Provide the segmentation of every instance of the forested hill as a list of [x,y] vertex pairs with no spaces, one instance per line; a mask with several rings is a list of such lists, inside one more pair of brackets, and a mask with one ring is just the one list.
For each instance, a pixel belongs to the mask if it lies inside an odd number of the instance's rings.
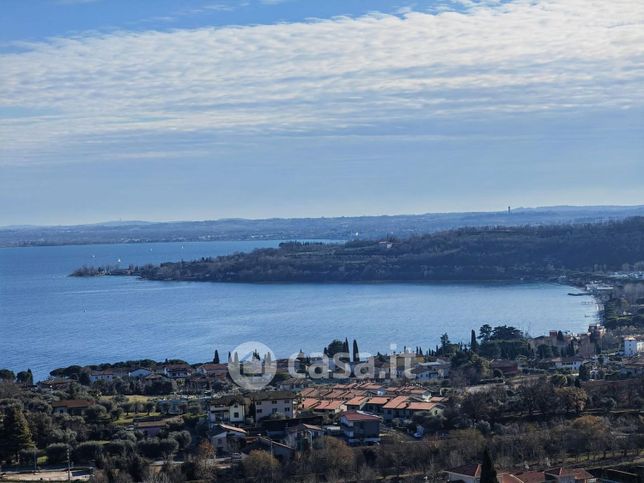
[[644,261],[644,216],[618,222],[578,225],[558,225],[535,227],[466,228],[400,240],[392,239],[384,241],[351,241],[344,244],[301,243],[295,242],[284,243],[275,249],[259,249],[252,252],[188,262],[165,263],[158,266],[133,267],[115,270],[86,268],[78,270],[74,275],[135,275],[146,279],[233,282],[365,282],[390,281],[481,280],[546,279],[583,272],[588,273],[600,270],[619,270],[625,262],[631,264]]

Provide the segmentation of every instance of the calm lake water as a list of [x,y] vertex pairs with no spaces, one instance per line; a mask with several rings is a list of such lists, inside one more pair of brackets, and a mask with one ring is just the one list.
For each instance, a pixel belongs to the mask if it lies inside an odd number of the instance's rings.
[[86,364],[144,358],[156,359],[179,358],[192,362],[210,360],[216,347],[223,356],[241,342],[260,341],[267,345],[279,356],[287,356],[299,350],[319,351],[334,338],[357,338],[361,352],[387,352],[389,345],[434,347],[442,333],[447,332],[453,341],[469,340],[469,331],[484,324],[510,323],[536,336],[553,328],[575,331],[585,328],[597,315],[588,297],[568,297],[569,287],[548,284],[286,284],[265,285],[143,281],[128,277],[71,278],[66,275],[81,265],[116,264],[119,259],[122,265],[184,260],[250,250],[262,246],[276,246],[279,242],[264,242],[208,242],[13,248],[0,249],[0,366],[16,370],[31,368],[38,380],[44,378],[53,368],[75,364]]

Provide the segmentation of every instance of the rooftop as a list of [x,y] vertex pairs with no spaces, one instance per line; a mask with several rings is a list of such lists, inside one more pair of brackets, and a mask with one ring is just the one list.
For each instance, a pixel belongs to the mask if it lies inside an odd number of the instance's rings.
[[361,411],[347,411],[342,413],[341,417],[344,417],[348,421],[354,422],[355,421],[380,421],[380,417]]

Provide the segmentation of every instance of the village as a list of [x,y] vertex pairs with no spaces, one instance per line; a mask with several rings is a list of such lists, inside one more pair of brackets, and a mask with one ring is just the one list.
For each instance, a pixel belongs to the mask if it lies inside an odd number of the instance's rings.
[[[50,407],[51,417],[66,421],[84,421],[96,431],[117,433],[131,441],[144,457],[178,466],[192,460],[205,445],[212,471],[248,474],[256,467],[277,466],[282,474],[298,475],[297,463],[332,444],[363,455],[375,451],[381,455],[400,447],[421,448],[437,456],[455,435],[474,430],[475,446],[485,445],[488,437],[500,437],[502,427],[527,423],[532,417],[558,425],[573,425],[584,418],[597,418],[597,424],[618,416],[619,423],[632,425],[610,444],[592,448],[583,463],[579,452],[564,445],[550,457],[541,449],[535,458],[496,455],[500,481],[618,481],[633,482],[642,477],[642,466],[619,466],[637,460],[642,446],[641,416],[644,384],[644,338],[634,335],[617,336],[596,322],[580,335],[553,330],[546,336],[528,338],[510,326],[482,326],[478,336],[473,330],[471,344],[452,344],[445,333],[436,349],[406,348],[396,353],[364,357],[354,340],[352,352],[347,341],[335,340],[320,354],[308,355],[300,352],[288,359],[275,359],[259,354],[229,354],[227,362],[221,362],[217,350],[212,361],[196,365],[174,360],[159,363],[144,361],[87,367],[74,366],[52,371],[53,376],[32,386],[23,373],[18,373],[27,401],[34,397]],[[42,454],[34,463],[40,478],[51,464],[79,464],[88,467],[77,478],[87,478],[106,464],[110,443],[102,441],[84,454],[79,448],[91,446],[92,440],[75,439],[33,450],[19,449],[17,472],[34,465],[31,454]],[[385,475],[406,468],[406,473],[431,475],[432,480],[478,482],[481,475],[480,453],[462,448],[436,458],[429,469],[418,471],[418,464],[395,463],[381,472]],[[240,375],[247,381],[262,381],[262,385],[250,390],[238,383]],[[618,464],[616,468],[596,468],[598,459]],[[269,455],[268,463],[254,462],[260,452]],[[262,379],[269,365],[271,378]],[[61,452],[61,444],[65,445],[67,462]],[[486,358],[489,353],[502,357]]]

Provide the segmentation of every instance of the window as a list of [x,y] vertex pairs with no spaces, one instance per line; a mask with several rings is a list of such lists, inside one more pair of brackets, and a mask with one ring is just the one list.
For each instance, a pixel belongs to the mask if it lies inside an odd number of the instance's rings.
[[273,414],[276,414],[277,412],[277,408],[273,408],[272,411]]
[[233,415],[233,417],[238,418],[239,416],[239,412],[234,412]]
[[276,400],[272,400],[272,404],[277,404],[277,401]]
[[255,411],[259,414],[263,413],[262,412],[262,409],[260,409],[262,408],[258,409]]

